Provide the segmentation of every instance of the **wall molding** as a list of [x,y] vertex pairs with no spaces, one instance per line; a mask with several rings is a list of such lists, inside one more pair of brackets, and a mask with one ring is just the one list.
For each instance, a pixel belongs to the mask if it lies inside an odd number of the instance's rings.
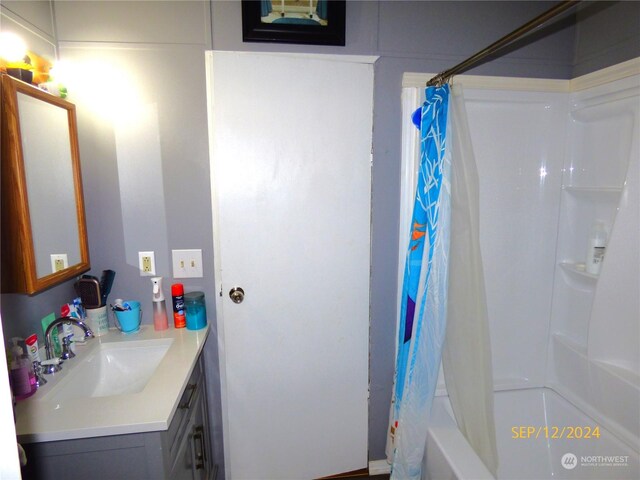
[[632,59],[579,77],[577,77],[569,81],[571,93],[591,88],[615,81],[635,75],[640,75],[640,57]]
[[[469,88],[477,89],[548,92],[569,93],[584,90],[635,75],[640,75],[640,57],[639,57],[578,77],[570,80],[554,79],[544,79],[520,77],[489,76],[473,75],[459,75],[454,77],[452,83]],[[403,74],[402,87],[425,87],[428,80],[436,75],[432,73],[423,73],[407,72]]]
[[56,45],[56,38],[35,25],[26,19],[10,10],[6,5],[0,5],[0,18],[4,17],[4,19],[12,22],[31,34],[36,36],[52,45],[54,48]]
[[[374,64],[380,57],[376,55],[361,55],[349,54],[345,55],[337,54],[308,53],[288,52],[277,52],[269,51],[265,52],[251,51],[233,51],[233,53],[240,55],[252,55],[259,54],[263,56],[298,58],[321,60],[329,61],[355,63]],[[211,52],[227,52],[224,50],[217,50],[215,49]]]
[[[466,88],[498,90],[558,92],[564,93],[569,92],[569,80],[547,79],[541,79],[521,77],[488,76],[474,75],[459,75],[454,77],[452,83],[455,85],[461,85]],[[428,80],[432,78],[436,74],[407,72],[403,76],[402,87],[425,87]]]

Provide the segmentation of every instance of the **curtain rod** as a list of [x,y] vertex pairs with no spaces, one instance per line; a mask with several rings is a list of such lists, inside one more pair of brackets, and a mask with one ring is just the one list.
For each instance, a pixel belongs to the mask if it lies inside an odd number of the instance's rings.
[[445,83],[453,76],[466,70],[488,56],[518,39],[533,30],[541,26],[551,19],[580,3],[582,0],[563,0],[563,1],[533,19],[467,59],[451,68],[440,73],[429,80],[426,85],[429,86],[441,85]]

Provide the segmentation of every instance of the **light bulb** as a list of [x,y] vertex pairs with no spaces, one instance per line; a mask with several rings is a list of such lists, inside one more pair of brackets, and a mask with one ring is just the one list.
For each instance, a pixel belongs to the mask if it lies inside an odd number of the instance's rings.
[[25,42],[20,37],[13,33],[9,32],[2,32],[0,35],[0,57],[9,62],[15,62],[22,61],[26,54],[27,48]]

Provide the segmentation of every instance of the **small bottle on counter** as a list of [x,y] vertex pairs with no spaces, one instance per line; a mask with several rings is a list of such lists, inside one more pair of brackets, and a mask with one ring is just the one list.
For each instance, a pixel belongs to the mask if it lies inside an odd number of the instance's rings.
[[162,277],[152,277],[151,281],[153,285],[153,296],[152,301],[153,309],[154,329],[158,331],[168,329],[168,320],[166,308],[165,298],[162,287]]
[[29,358],[31,362],[40,362],[41,360],[39,353],[39,351],[37,335],[35,333],[26,338],[25,343],[28,352]]
[[186,312],[186,327],[190,330],[197,330],[203,328],[207,325],[206,308],[205,304],[204,293],[200,291],[192,292],[184,294],[184,301]]
[[178,283],[171,286],[172,302],[173,309],[174,327],[177,328],[185,328],[186,324],[185,308],[184,299],[184,288],[182,283]]

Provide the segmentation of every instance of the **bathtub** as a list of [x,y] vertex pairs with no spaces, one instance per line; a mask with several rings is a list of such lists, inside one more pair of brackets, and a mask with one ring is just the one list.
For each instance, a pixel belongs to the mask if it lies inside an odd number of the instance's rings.
[[[553,390],[546,388],[535,388],[495,392],[496,432],[499,458],[498,479],[635,479],[640,479],[640,454],[601,426],[595,433],[596,422],[576,408]],[[436,480],[463,479],[481,480],[494,478],[477,456],[456,426],[448,399],[444,396],[435,398],[433,406],[432,425],[428,434],[423,472],[423,478]],[[566,437],[571,433],[580,439],[556,438],[560,436]],[[593,438],[584,438],[589,432]],[[600,434],[599,438],[594,438],[593,433]]]

